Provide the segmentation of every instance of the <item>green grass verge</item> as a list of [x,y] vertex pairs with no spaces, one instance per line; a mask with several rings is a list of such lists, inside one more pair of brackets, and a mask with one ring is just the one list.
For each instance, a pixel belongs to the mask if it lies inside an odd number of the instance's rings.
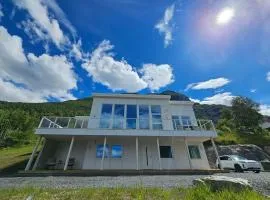
[[33,148],[33,145],[27,145],[29,146],[15,147],[4,148],[0,149],[0,172],[15,172],[24,168],[27,161],[28,161],[29,157],[32,152]]
[[28,199],[43,200],[58,199],[73,200],[96,199],[94,200],[105,199],[115,199],[113,200],[122,199],[136,199],[140,200],[147,199],[151,199],[155,200],[162,199],[172,199],[195,200],[239,200],[262,200],[267,198],[253,191],[248,190],[239,192],[225,190],[217,192],[211,192],[209,188],[205,187],[183,188],[173,188],[169,189],[159,188],[147,188],[143,187],[129,188],[118,187],[120,188],[96,188],[74,189],[56,189],[34,188],[22,188],[4,189],[0,189],[0,200],[17,200],[26,199],[30,196],[32,197]]

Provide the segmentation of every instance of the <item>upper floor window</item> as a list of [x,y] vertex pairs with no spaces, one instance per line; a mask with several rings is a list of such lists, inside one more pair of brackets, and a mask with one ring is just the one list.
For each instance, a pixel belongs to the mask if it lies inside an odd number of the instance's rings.
[[192,124],[191,120],[189,116],[181,116],[182,122],[184,128],[189,128],[193,125]]
[[114,108],[113,123],[113,128],[119,129],[123,129],[124,127],[124,119],[125,105],[123,104],[115,104]]
[[136,129],[137,112],[137,105],[127,105],[127,111],[126,124],[126,128],[129,129]]
[[142,129],[149,129],[149,106],[147,105],[139,105],[139,128]]
[[102,107],[101,115],[100,124],[100,128],[110,128],[111,117],[112,113],[112,104],[103,104]]
[[162,129],[162,125],[161,112],[161,106],[159,105],[151,105],[151,109],[152,121],[152,129]]
[[174,130],[179,130],[188,128],[192,128],[192,124],[191,119],[189,116],[179,116],[173,115],[172,118],[173,126]]
[[179,116],[177,116],[173,115],[172,118],[173,126],[174,130],[178,130],[182,128],[181,125],[180,119]]

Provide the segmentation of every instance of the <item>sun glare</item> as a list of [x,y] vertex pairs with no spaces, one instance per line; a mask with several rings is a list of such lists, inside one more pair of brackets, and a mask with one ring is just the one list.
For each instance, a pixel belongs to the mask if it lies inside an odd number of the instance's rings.
[[216,18],[216,23],[222,25],[220,24],[225,24],[229,23],[234,16],[234,9],[230,8],[225,8],[219,12]]

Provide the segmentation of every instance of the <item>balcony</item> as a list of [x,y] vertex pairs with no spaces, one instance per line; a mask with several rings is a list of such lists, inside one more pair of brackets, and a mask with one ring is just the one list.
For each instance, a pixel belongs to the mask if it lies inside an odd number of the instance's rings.
[[39,126],[36,131],[36,134],[41,135],[112,135],[145,136],[184,136],[213,137],[217,136],[213,122],[210,120],[201,120],[191,121],[191,120],[184,122],[178,120],[170,119],[162,119],[160,123],[154,123],[154,120],[150,119],[138,119],[134,118],[130,119],[118,118],[115,119],[111,118],[90,118],[87,116],[77,116],[75,117],[43,117],[40,122]]

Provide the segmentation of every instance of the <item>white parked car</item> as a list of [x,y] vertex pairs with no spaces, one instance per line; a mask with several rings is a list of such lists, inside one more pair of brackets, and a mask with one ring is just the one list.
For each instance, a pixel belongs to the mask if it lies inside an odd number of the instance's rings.
[[219,164],[217,159],[216,163],[217,167],[221,169],[220,165],[221,165],[223,169],[232,169],[236,171],[237,172],[252,171],[256,173],[259,173],[261,170],[261,166],[259,162],[253,160],[249,160],[243,157],[236,155],[224,155],[219,157],[221,163]]

